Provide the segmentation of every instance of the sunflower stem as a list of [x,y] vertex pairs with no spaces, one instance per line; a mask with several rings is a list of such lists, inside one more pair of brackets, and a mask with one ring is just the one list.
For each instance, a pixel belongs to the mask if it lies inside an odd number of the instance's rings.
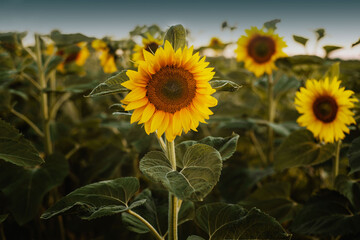
[[164,239],[148,221],[135,212],[131,210],[128,210],[128,213],[139,219],[141,222],[145,224],[154,236],[156,239],[160,240],[164,240]]
[[[177,235],[178,215],[178,200],[176,196],[169,192],[169,200],[168,221],[168,239],[171,240],[176,240],[178,239]],[[167,155],[170,162],[173,170],[176,171],[176,161],[175,148],[174,141],[170,142],[167,142],[166,146],[167,148]]]
[[272,163],[274,159],[273,160],[274,150],[274,145],[273,147],[274,139],[274,133],[272,127],[269,125],[274,122],[275,113],[274,110],[274,95],[273,93],[274,83],[272,74],[268,74],[268,120],[269,124],[268,129],[268,163]]
[[333,185],[335,188],[335,180],[339,172],[340,153],[341,147],[341,140],[339,140],[336,145],[336,149],[334,162],[333,169]]

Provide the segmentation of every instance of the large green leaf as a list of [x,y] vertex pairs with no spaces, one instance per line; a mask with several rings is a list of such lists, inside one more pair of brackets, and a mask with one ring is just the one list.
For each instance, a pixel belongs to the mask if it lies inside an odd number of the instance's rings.
[[349,163],[351,170],[349,174],[354,174],[352,173],[360,171],[360,137],[358,137],[352,142],[347,154],[348,155]]
[[264,27],[268,29],[269,30],[275,30],[277,29],[276,24],[282,21],[279,19],[275,19],[264,23]]
[[241,86],[234,82],[229,80],[213,80],[209,82],[211,86],[211,87],[217,91],[223,91],[234,92],[238,90]]
[[328,77],[330,81],[335,78],[339,78],[340,74],[340,62],[336,62],[332,64],[324,75],[324,78]]
[[325,58],[327,58],[331,52],[335,51],[336,50],[342,49],[343,48],[339,46],[327,45],[322,47],[324,48],[322,49],[324,49],[326,53]]
[[29,141],[24,138],[14,127],[4,121],[0,119],[0,159],[10,162],[19,166],[32,167],[40,164],[44,162],[42,158],[40,157],[38,152]]
[[225,137],[226,138],[219,137],[215,137],[209,136],[198,141],[190,140],[181,142],[180,144],[176,145],[176,151],[177,163],[179,167],[182,167],[182,161],[181,161],[183,158],[185,153],[189,147],[199,143],[208,145],[214,148],[220,153],[222,161],[223,160],[224,161],[230,158],[234,153],[236,151],[237,143],[239,136],[240,135],[234,134],[233,136]]
[[325,29],[321,28],[318,29],[314,31],[317,37],[317,41],[318,41],[324,37],[325,35]]
[[9,205],[7,206],[17,222],[21,225],[26,223],[34,218],[38,212],[44,196],[52,189],[61,184],[68,173],[68,163],[64,156],[60,154],[54,154],[49,156],[44,164],[38,167],[30,168],[24,168],[16,166],[15,165],[3,162],[0,166],[0,189],[8,200]]
[[94,97],[107,95],[119,93],[124,92],[128,92],[129,90],[120,84],[124,82],[129,80],[128,76],[126,74],[126,70],[124,70],[119,73],[111,77],[105,81],[106,82],[101,83],[94,88],[87,97]]
[[184,48],[186,44],[186,32],[185,28],[182,25],[178,24],[180,25],[171,26],[167,32],[164,38],[164,44],[165,42],[165,41],[169,41],[173,47],[175,51],[180,48]]
[[199,236],[193,235],[189,236],[186,240],[205,240],[205,239]]
[[91,220],[99,217],[108,216],[127,211],[144,203],[144,200],[133,202],[129,207],[128,203],[129,201],[139,189],[139,182],[137,178],[131,177],[127,177],[123,178],[119,178],[114,180],[102,181],[84,186],[75,190],[60,200],[47,210],[40,218],[47,219],[62,214],[69,213],[73,213],[84,219]]
[[180,161],[182,168],[180,172],[178,171],[172,170],[170,163],[166,157],[162,152],[150,152],[143,157],[140,162],[140,170],[153,181],[162,183],[166,188],[180,199],[196,201],[202,201],[205,196],[211,191],[219,179],[222,166],[222,162],[220,154],[216,149],[204,144],[197,144],[188,148]]
[[291,188],[290,183],[284,182],[279,182],[275,183],[267,183],[265,184],[254,192],[244,200],[238,203],[243,206],[249,209],[254,207],[258,208],[263,211],[276,218],[280,222],[284,222],[292,219],[294,215],[297,208],[298,204],[290,198],[290,192]]
[[[160,194],[158,191],[154,196],[149,189],[146,189],[133,199],[134,201],[145,200],[147,201],[142,205],[132,210],[141,216],[145,219],[162,235],[167,231],[168,211],[168,193],[164,191],[160,192],[166,194]],[[128,229],[134,232],[141,233],[145,233],[149,232],[149,228],[143,224],[139,219],[125,212],[122,216],[122,221],[126,224]],[[194,219],[195,212],[194,203],[190,201],[183,201],[180,208],[178,216],[178,225],[180,225],[187,221]]]
[[283,75],[276,83],[274,87],[274,94],[277,98],[278,97],[286,93],[291,90],[295,90],[299,88],[300,84],[300,81],[293,77],[289,77],[285,75]]
[[294,233],[328,236],[334,236],[360,233],[360,214],[355,212],[349,200],[337,192],[325,189],[322,189],[308,201],[295,217],[291,225],[291,229]]
[[354,207],[358,210],[360,209],[360,184],[355,180],[350,179],[348,176],[344,175],[340,175],[336,177],[335,184],[335,188],[342,194],[348,198],[348,199]]
[[291,235],[287,234],[280,224],[275,219],[255,208],[248,211],[240,206],[231,204],[221,203],[211,203],[213,204],[208,204],[201,207],[196,211],[196,222],[202,230],[203,229],[209,236],[209,240],[238,239],[248,239],[246,240],[255,239],[260,240],[271,239],[275,239],[279,240],[284,239],[290,239]]
[[333,156],[335,149],[335,144],[329,144],[323,145],[319,143],[316,143],[314,138],[311,132],[305,129],[301,129],[292,133],[287,137],[279,148],[275,155],[275,159],[274,164],[275,169],[280,171],[292,167],[305,166],[318,164],[328,160]]

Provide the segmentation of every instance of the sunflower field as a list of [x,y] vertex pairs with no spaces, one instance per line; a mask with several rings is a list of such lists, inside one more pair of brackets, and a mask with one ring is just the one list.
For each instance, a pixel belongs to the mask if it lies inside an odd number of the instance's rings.
[[[346,60],[330,57],[339,46],[317,46],[325,51],[324,57],[313,55],[288,55],[285,50],[287,43],[277,32],[277,18],[260,26],[248,26],[236,42],[224,42],[218,37],[210,38],[208,45],[194,48],[189,40],[190,31],[180,24],[163,29],[156,25],[136,26],[123,40],[106,37],[99,39],[78,33],[65,34],[55,30],[47,34],[34,34],[32,44],[24,44],[25,32],[0,32],[0,240],[40,239],[62,240],[115,239],[138,240],[220,240],[224,239],[293,240],[360,240],[360,234],[360,82],[360,60]],[[293,34],[293,41],[305,46],[309,39]],[[316,29],[316,41],[326,37],[325,29]],[[227,31],[232,31],[225,21],[221,27]],[[233,48],[230,58],[224,53]],[[351,46],[357,49],[360,40]]]

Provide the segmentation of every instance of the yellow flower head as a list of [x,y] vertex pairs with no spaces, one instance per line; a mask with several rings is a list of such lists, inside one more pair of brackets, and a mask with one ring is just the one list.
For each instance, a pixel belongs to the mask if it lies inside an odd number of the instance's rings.
[[147,34],[147,37],[142,39],[143,46],[137,45],[135,45],[134,49],[133,60],[135,63],[136,65],[138,61],[144,61],[144,57],[143,50],[145,50],[151,53],[155,53],[157,51],[158,47],[162,45],[162,40],[154,38],[154,37],[149,34]]
[[282,49],[287,46],[283,39],[276,34],[274,34],[273,30],[269,30],[265,32],[261,29],[256,28],[255,26],[250,29],[245,30],[247,36],[243,36],[237,41],[238,47],[235,51],[237,54],[237,61],[244,61],[245,65],[245,68],[254,73],[258,77],[262,75],[266,72],[267,74],[271,74],[273,69],[276,69],[275,62],[278,58],[287,56]]
[[354,107],[354,103],[358,100],[350,97],[355,93],[353,91],[347,90],[343,87],[340,88],[341,81],[335,78],[330,81],[328,77],[323,80],[318,81],[316,80],[307,80],[305,89],[303,86],[296,94],[295,103],[297,111],[302,115],[297,120],[300,126],[306,127],[309,130],[318,138],[322,141],[331,143],[342,139],[345,137],[344,132],[349,133],[348,125],[356,122],[353,117],[354,113],[350,112],[350,108]]
[[99,57],[101,66],[103,67],[103,71],[106,73],[112,73],[117,71],[117,69],[115,61],[115,57],[114,53],[111,52],[110,48],[107,44],[107,43],[101,40],[97,39],[92,42],[92,46],[96,51],[100,52],[100,56]]
[[206,68],[210,64],[205,61],[205,57],[201,58],[198,53],[193,54],[193,47],[180,49],[175,52],[170,43],[166,40],[164,48],[158,48],[155,55],[143,49],[145,61],[139,61],[138,71],[127,70],[127,75],[130,80],[121,84],[132,91],[121,101],[126,105],[125,110],[134,110],[131,117],[131,123],[138,122],[138,124],[144,123],[145,130],[148,135],[156,130],[159,137],[165,132],[168,141],[173,141],[177,135],[181,135],[183,130],[186,134],[191,129],[195,131],[201,121],[203,124],[213,113],[209,108],[217,105],[217,100],[211,96],[215,91],[208,82],[214,75],[213,68]]

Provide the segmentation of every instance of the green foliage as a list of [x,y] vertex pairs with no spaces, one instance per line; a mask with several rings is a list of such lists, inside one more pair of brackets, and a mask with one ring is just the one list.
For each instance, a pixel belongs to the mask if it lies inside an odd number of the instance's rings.
[[45,161],[39,156],[39,153],[28,140],[25,139],[23,135],[19,133],[17,129],[12,126],[1,119],[0,120],[0,158],[11,163],[15,164],[19,166],[28,167],[33,167],[37,165],[41,164]]
[[94,88],[87,97],[93,97],[102,96],[124,92],[128,92],[129,90],[120,84],[124,82],[129,80],[128,76],[126,74],[126,69],[107,79],[105,82],[101,83]]
[[264,23],[264,27],[269,30],[275,30],[277,29],[276,25],[278,25],[276,24],[282,21],[279,19],[275,19]]
[[167,32],[166,33],[164,39],[164,44],[165,42],[165,41],[169,41],[174,49],[175,51],[180,48],[184,48],[186,44],[186,31],[185,29],[182,25],[178,24],[180,25],[171,26]]
[[360,37],[359,40],[351,45],[351,47],[355,47],[356,45],[360,44]]
[[214,137],[210,136],[205,138],[198,141],[190,140],[181,142],[180,144],[176,145],[176,155],[178,162],[177,161],[177,166],[182,167],[182,160],[180,159],[183,159],[185,154],[189,147],[199,143],[208,145],[214,148],[220,153],[222,161],[224,161],[230,158],[234,153],[236,149],[237,144],[239,137],[239,135],[235,134],[235,135],[223,138],[221,137]]
[[209,236],[209,240],[234,239],[285,239],[290,239],[291,237],[274,218],[254,208],[248,211],[238,205],[235,205],[223,203],[211,203],[213,204],[208,204],[201,207],[196,211],[196,222],[202,230],[204,230]]
[[[167,232],[168,209],[167,192],[158,193],[154,196],[150,189],[145,189],[138,195],[134,198],[134,202],[144,200],[146,200],[144,204],[132,210],[147,220],[151,225],[155,227],[160,234]],[[122,213],[122,220],[129,230],[141,234],[149,232],[149,229],[137,218],[127,213]],[[195,212],[194,203],[190,201],[183,201],[180,208],[178,218],[178,226],[188,221],[193,219]]]
[[234,82],[227,80],[213,80],[209,82],[212,88],[213,88],[217,91],[225,91],[234,92],[238,90],[238,89],[242,87]]
[[80,33],[70,34],[63,34],[56,30],[51,32],[50,37],[55,43],[58,46],[65,46],[75,44],[81,42],[89,42],[93,40],[93,38],[90,38]]
[[8,205],[7,207],[14,217],[17,222],[22,225],[30,221],[37,215],[44,196],[52,189],[57,186],[61,185],[64,179],[68,174],[68,164],[64,156],[60,154],[54,154],[47,157],[43,165],[32,168],[23,168],[7,163],[0,163],[0,189],[8,200]]
[[274,166],[276,170],[280,171],[286,169],[286,168],[303,166],[312,165],[318,164],[328,160],[333,156],[335,149],[335,144],[329,144],[323,145],[320,143],[316,143],[314,138],[311,132],[307,130],[302,129],[294,132],[287,137],[279,148],[275,155],[275,159]]
[[298,208],[298,204],[292,200],[290,196],[291,192],[291,187],[290,183],[286,182],[272,182],[265,184],[260,188],[255,191],[245,199],[238,203],[241,205],[249,209],[256,207],[277,219],[279,222],[283,222],[291,220],[294,216]]
[[334,236],[352,234],[358,234],[360,231],[357,226],[360,224],[360,217],[359,213],[355,212],[353,207],[347,198],[335,191],[323,189],[310,199],[298,213],[291,224],[291,229],[294,233],[328,236]]
[[332,64],[327,71],[324,76],[324,78],[328,77],[330,81],[335,78],[339,79],[340,73],[340,62],[336,62]]
[[301,44],[305,47],[309,39],[299,36],[295,35],[293,35],[293,39],[297,42]]
[[8,216],[8,214],[4,214],[0,215],[0,224],[6,220]]
[[335,186],[336,190],[340,192],[342,195],[346,196],[348,200],[349,200],[356,210],[360,210],[360,185],[356,180],[352,180],[352,179],[345,175],[339,175],[338,177],[337,175],[335,182]]
[[348,154],[350,168],[351,168],[350,174],[360,171],[360,137],[357,138],[353,140],[355,141],[352,142],[347,154]]
[[93,183],[77,189],[61,199],[44,213],[40,218],[47,219],[65,213],[72,213],[77,215],[83,219],[90,220],[101,217],[124,212],[143,204],[145,200],[134,201],[129,207],[128,203],[129,201],[139,189],[139,183],[137,179],[133,177],[128,177],[126,178],[121,178]]
[[326,53],[325,58],[328,58],[330,53],[336,50],[342,49],[343,48],[339,46],[327,45],[322,47],[324,48],[322,49],[324,49]]
[[316,40],[318,41],[324,37],[325,35],[325,30],[326,29],[320,28],[314,31],[316,35],[317,39]]
[[182,168],[180,172],[172,169],[170,163],[165,155],[161,152],[150,152],[143,157],[140,162],[140,170],[153,181],[160,182],[172,193],[179,198],[184,200],[201,201],[208,195],[219,179],[222,166],[222,162],[220,154],[216,149],[204,144],[195,144],[187,149],[184,155],[179,161],[181,164]]

